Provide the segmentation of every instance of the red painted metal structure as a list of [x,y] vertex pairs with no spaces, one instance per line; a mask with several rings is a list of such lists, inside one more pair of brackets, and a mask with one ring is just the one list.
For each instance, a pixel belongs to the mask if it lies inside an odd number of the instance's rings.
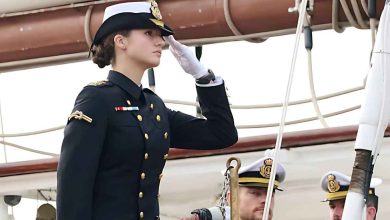
[[[89,47],[85,36],[89,34],[93,36],[101,23],[104,9],[114,2],[97,4],[92,6],[70,7],[57,10],[44,9],[39,12],[15,16],[7,16],[0,18],[0,65],[9,62],[64,55],[75,54],[88,51]],[[230,29],[225,18],[223,4],[223,0],[164,0],[159,3],[165,21],[176,33],[177,39],[193,39],[229,36],[234,35]],[[290,0],[241,0],[237,1],[230,1],[229,11],[231,19],[239,31],[243,34],[259,33],[296,28],[298,15],[287,11],[288,7],[293,7],[294,1]],[[317,25],[332,24],[332,0],[316,0],[311,21],[312,25]],[[347,21],[343,11],[340,6],[339,11],[339,21]],[[377,1],[378,14],[384,6],[384,1]],[[67,62],[88,58],[85,56],[68,58]],[[90,21],[89,27],[85,27],[86,21]],[[87,12],[91,7],[90,20]],[[363,16],[365,14],[361,8]],[[117,1],[116,3],[126,1]]]

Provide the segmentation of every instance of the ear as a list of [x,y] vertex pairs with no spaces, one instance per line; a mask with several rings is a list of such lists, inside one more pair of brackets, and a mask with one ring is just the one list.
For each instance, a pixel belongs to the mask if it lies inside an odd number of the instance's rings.
[[118,34],[114,36],[114,42],[115,46],[119,47],[121,49],[125,50],[127,46],[127,39],[123,36],[119,34]]
[[370,206],[368,207],[367,208],[367,218],[368,216],[372,217],[373,220],[376,214],[376,210],[375,207]]

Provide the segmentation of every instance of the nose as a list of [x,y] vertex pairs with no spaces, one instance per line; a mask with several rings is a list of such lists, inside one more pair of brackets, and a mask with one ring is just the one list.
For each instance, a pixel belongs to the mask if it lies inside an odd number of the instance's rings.
[[261,205],[265,206],[266,200],[267,195],[265,194],[266,195],[263,194],[258,197],[258,201]]
[[155,43],[156,46],[163,47],[165,44],[165,42],[163,38],[161,37],[163,36],[156,36]]
[[337,220],[341,219],[343,211],[343,209],[339,207],[336,207],[333,211],[333,219]]

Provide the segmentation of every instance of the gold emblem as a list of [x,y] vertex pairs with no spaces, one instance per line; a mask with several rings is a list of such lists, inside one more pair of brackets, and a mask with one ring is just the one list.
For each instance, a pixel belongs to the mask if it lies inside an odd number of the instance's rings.
[[74,119],[83,120],[84,120],[89,123],[92,123],[92,118],[89,117],[82,112],[77,110],[77,111],[74,112],[70,114],[69,118],[68,116],[68,121],[69,121],[74,118]]
[[100,81],[92,82],[87,85],[92,86],[94,86],[105,85],[103,84],[107,83],[108,80],[102,80]]
[[261,176],[263,176],[265,178],[270,178],[270,175],[271,173],[273,160],[271,158],[267,158],[269,159],[264,160],[264,165],[260,167],[260,172]]
[[340,187],[340,186],[339,182],[336,181],[336,177],[333,175],[331,174],[327,176],[328,182],[328,189],[330,193],[333,193],[339,191]]
[[162,20],[162,16],[160,10],[159,10],[157,2],[154,0],[152,0],[151,3],[151,11],[153,16],[158,20]]
[[164,22],[163,22],[160,20],[154,19],[150,19],[150,21],[151,21],[158,26],[163,27],[164,27]]

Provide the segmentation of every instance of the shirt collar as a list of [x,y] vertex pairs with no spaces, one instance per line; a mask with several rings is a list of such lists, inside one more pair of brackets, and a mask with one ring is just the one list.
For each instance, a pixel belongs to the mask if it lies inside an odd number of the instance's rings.
[[141,99],[140,98],[142,91],[142,86],[143,85],[139,86],[130,79],[121,73],[120,73],[116,71],[110,70],[108,77],[108,80],[113,83],[115,84],[132,96],[137,99]]

